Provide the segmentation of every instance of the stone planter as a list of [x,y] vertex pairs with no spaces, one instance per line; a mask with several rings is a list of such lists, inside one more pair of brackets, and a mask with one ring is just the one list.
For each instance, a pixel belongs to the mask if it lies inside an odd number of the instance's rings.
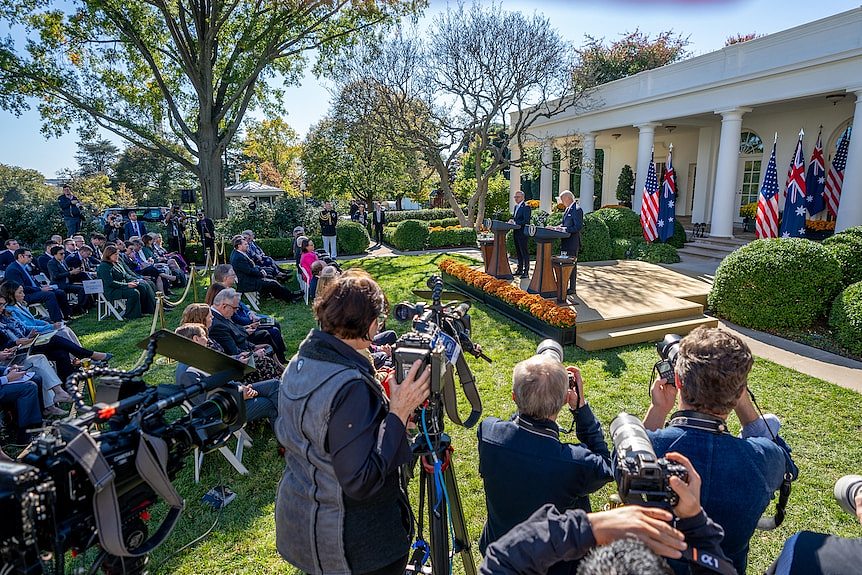
[[553,339],[563,345],[575,345],[576,328],[562,328],[550,325],[538,318],[493,296],[442,271],[441,277],[447,285],[477,301],[482,303],[511,320],[544,337]]

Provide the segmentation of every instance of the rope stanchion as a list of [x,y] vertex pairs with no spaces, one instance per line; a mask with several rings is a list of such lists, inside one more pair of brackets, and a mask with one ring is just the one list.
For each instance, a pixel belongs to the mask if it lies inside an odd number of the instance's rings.
[[[193,278],[195,273],[195,268],[194,264],[190,264],[190,270],[188,279],[182,295],[179,300],[175,302],[168,300],[165,297],[165,302],[169,305],[174,306],[178,306],[183,303],[188,294],[193,282]],[[163,299],[164,297],[163,293],[162,295]]]
[[[149,335],[155,333],[157,326],[161,318],[161,325],[163,329],[165,326],[164,318],[163,301],[164,295],[160,292],[156,292],[156,308],[153,314],[153,320],[149,331]],[[144,362],[148,354],[147,350],[145,349],[139,358],[135,363],[134,369],[140,367]]]

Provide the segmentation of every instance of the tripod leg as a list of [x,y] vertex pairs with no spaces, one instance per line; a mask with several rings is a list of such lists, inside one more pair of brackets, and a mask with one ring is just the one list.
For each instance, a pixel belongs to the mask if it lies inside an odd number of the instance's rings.
[[438,484],[433,473],[425,473],[424,475],[427,481],[429,530],[430,534],[431,566],[433,575],[449,575],[450,571],[449,542],[450,537],[447,504],[445,495]]
[[476,575],[476,568],[471,549],[471,542],[468,533],[459,491],[454,471],[454,460],[450,460],[450,464],[444,472],[444,480],[448,494],[451,507],[451,517],[455,540],[455,547],[454,551],[461,554],[465,575]]

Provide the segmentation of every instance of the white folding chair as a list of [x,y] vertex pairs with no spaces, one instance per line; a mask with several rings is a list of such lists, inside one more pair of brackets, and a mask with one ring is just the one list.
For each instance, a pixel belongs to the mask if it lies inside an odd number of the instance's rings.
[[43,319],[49,319],[50,315],[45,307],[40,303],[33,303],[28,305],[31,312],[35,317]]
[[260,303],[259,305],[260,299],[259,292],[243,292],[251,307],[254,311],[259,312],[260,310]]
[[[218,450],[237,472],[242,475],[247,475],[249,471],[242,462],[244,447],[251,447],[253,443],[251,438],[243,427],[232,434],[237,442],[233,452],[227,445],[221,446]],[[196,484],[200,482],[200,475],[205,453],[196,447],[194,450],[194,480]],[[193,406],[187,402],[182,404],[182,408],[186,413],[190,412]]]
[[309,291],[311,278],[308,273],[304,268],[300,267],[300,271],[302,275],[302,279],[301,286],[303,290],[304,294],[304,301],[307,306],[309,302]]
[[102,279],[95,279],[82,281],[84,289],[86,295],[97,295],[97,318],[99,322],[112,314],[118,321],[124,321],[120,311],[125,312],[126,308],[126,299],[118,299],[111,302],[104,296],[104,285]]

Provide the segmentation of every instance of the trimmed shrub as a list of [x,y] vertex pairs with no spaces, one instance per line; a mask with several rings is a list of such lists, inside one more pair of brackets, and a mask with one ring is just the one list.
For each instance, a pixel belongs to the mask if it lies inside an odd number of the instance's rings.
[[409,220],[423,220],[421,221],[437,220],[454,217],[454,211],[450,208],[436,208],[434,209],[406,210],[394,210],[386,212],[386,221],[394,223]]
[[429,227],[441,227],[445,228],[455,226],[460,226],[459,220],[456,218],[444,218],[446,219],[434,220],[429,220],[428,223]]
[[356,222],[344,220],[339,220],[336,226],[337,248],[338,254],[351,255],[364,253],[368,248],[370,244],[370,237],[365,227]]
[[631,258],[635,248],[640,243],[637,239],[613,238],[611,241],[612,252],[611,259],[622,260]]
[[427,248],[457,247],[462,247],[464,246],[475,247],[477,239],[475,230],[471,228],[451,227],[447,229],[437,230],[430,230],[427,241]]
[[398,250],[405,251],[418,251],[424,249],[429,233],[427,222],[415,220],[406,220],[399,223],[391,237],[391,242]]
[[687,240],[686,232],[683,226],[678,220],[674,219],[674,232],[671,238],[666,243],[676,248],[683,248]]
[[842,285],[848,286],[857,282],[862,281],[862,234],[859,235],[840,233],[823,240],[822,244],[836,259],[839,263],[842,273]]
[[612,253],[611,239],[608,227],[596,212],[592,212],[584,216],[584,226],[581,232],[581,250],[578,257],[580,261],[601,261],[611,259]]
[[844,230],[834,235],[838,236],[845,235],[862,238],[862,226],[854,226],[856,227],[851,227]]
[[744,326],[756,329],[794,328],[806,328],[826,312],[841,284],[841,270],[838,262],[827,249],[818,243],[800,238],[777,238],[751,242],[728,255],[718,267],[708,301],[709,306],[717,315]]
[[832,307],[829,319],[829,324],[838,342],[849,350],[852,354],[862,355],[862,281],[849,285],[836,297]]
[[593,212],[596,218],[598,218],[606,224],[611,238],[627,238],[641,234],[641,226],[639,216],[631,209],[624,207],[616,207],[614,208],[603,208]]
[[632,259],[643,261],[655,264],[668,263],[676,263],[680,261],[676,248],[669,244],[661,243],[651,243],[641,242],[633,247],[632,252]]

